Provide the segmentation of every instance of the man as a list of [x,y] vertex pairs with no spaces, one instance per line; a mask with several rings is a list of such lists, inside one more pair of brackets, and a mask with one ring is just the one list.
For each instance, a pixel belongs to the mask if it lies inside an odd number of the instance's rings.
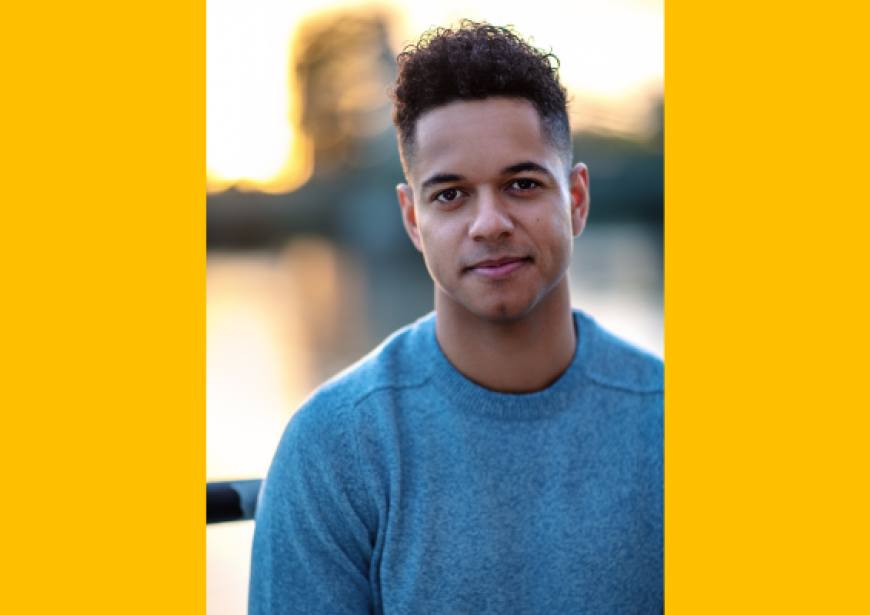
[[662,454],[663,363],[603,332],[589,317],[570,308],[567,271],[574,237],[582,232],[589,208],[588,172],[584,164],[573,165],[565,95],[548,55],[529,46],[511,30],[465,21],[458,29],[434,31],[400,55],[394,114],[407,183],[397,188],[403,222],[413,243],[422,252],[435,285],[435,313],[394,334],[369,356],[319,389],[291,419],[267,477],[257,515],[250,594],[250,613],[659,613],[663,607]]

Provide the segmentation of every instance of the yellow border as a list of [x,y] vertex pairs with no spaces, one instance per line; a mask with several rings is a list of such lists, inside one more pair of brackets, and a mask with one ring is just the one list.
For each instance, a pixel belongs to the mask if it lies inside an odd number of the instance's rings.
[[4,546],[4,580],[0,611],[8,613],[194,613],[202,609],[204,593],[204,312],[205,214],[202,172],[204,157],[204,5],[166,2],[131,4],[101,1],[4,7],[3,186],[3,366]]
[[868,134],[864,30],[867,9],[847,9],[839,3],[820,5],[748,2],[710,5],[669,1],[666,8],[666,465],[666,600],[668,613],[870,613],[870,593],[866,590],[868,426],[864,376],[867,344],[866,261],[867,198],[863,189]]

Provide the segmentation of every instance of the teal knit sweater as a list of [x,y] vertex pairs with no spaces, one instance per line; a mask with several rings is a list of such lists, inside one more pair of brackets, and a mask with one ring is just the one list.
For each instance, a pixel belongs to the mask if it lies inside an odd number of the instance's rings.
[[250,615],[286,613],[348,614],[377,613],[609,614],[660,613],[663,607],[663,362],[611,336],[580,312],[574,313],[579,343],[571,366],[551,387],[537,393],[517,395],[495,393],[471,383],[451,366],[436,343],[434,314],[396,333],[365,359],[321,387],[292,418],[284,434],[264,485],[256,518],[249,601]]

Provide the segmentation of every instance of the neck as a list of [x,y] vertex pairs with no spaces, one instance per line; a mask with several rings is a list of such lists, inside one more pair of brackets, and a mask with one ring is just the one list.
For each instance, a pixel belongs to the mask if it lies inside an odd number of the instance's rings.
[[440,347],[451,364],[466,378],[489,390],[505,393],[530,393],[545,389],[558,379],[570,365],[576,349],[576,336],[570,302],[567,276],[528,314],[519,320],[507,323],[487,321],[472,313],[436,289],[436,334]]

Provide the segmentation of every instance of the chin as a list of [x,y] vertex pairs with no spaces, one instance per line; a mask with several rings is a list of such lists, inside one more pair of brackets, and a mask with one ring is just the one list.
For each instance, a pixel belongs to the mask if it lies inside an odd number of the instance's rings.
[[512,324],[520,321],[532,312],[538,302],[530,302],[522,304],[514,304],[506,302],[500,302],[486,306],[466,306],[469,310],[482,320],[495,324]]
[[547,299],[547,293],[538,288],[513,289],[507,292],[492,292],[492,290],[482,292],[478,289],[450,289],[458,292],[451,292],[442,285],[436,284],[436,309],[439,303],[442,307],[459,315],[463,313],[483,322],[501,325],[510,325],[521,321],[533,314]]

